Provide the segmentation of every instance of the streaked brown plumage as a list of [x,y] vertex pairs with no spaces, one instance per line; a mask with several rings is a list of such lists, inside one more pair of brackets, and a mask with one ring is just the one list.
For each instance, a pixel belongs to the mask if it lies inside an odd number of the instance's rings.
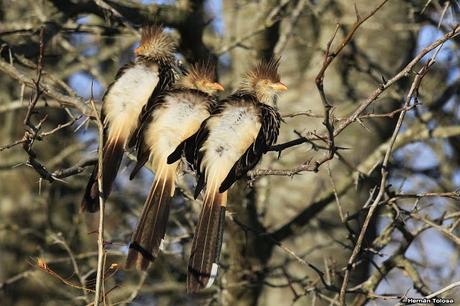
[[288,88],[280,82],[278,71],[279,60],[271,60],[266,62],[262,62],[246,75],[240,88],[230,96],[219,103],[217,110],[205,121],[197,134],[192,137],[195,141],[194,161],[197,173],[198,182],[195,192],[196,198],[205,185],[203,205],[193,240],[187,278],[187,292],[194,292],[211,286],[216,277],[222,240],[226,202],[227,202],[227,191],[235,181],[242,177],[259,162],[261,157],[277,139],[281,118],[277,110],[266,104],[273,103],[279,92]]
[[[103,198],[107,199],[120,166],[124,151],[130,140],[135,135],[143,109],[147,109],[154,98],[173,83],[174,77],[172,66],[174,62],[174,43],[170,37],[164,33],[161,27],[153,25],[149,25],[142,28],[140,47],[135,50],[136,54],[135,62],[124,66],[118,72],[114,81],[109,87],[104,95],[101,116],[104,124],[103,171],[102,179],[103,183]],[[99,208],[98,199],[97,174],[97,165],[93,170],[85,191],[81,206],[82,211],[96,212]]]
[[174,193],[176,173],[180,158],[185,145],[184,141],[197,132],[204,120],[208,118],[216,100],[211,95],[218,90],[223,90],[222,86],[214,81],[215,77],[214,65],[207,65],[196,65],[191,68],[187,75],[181,78],[173,89],[166,91],[155,100],[150,112],[142,124],[139,135],[137,164],[131,175],[131,179],[145,163],[149,160],[155,173],[155,179],[144,205],[141,217],[132,238],[126,264],[127,269],[135,264],[138,269],[145,270],[158,255],[161,243],[165,235],[166,227],[169,215],[169,203]]

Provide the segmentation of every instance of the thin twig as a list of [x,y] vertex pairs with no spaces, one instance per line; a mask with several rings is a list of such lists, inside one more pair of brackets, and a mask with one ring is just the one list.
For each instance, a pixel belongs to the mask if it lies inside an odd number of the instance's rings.
[[431,59],[423,66],[415,77],[405,101],[404,107],[405,109],[400,114],[386,151],[381,168],[381,179],[378,193],[376,197],[373,201],[370,207],[367,215],[360,232],[354,248],[348,262],[341,288],[339,298],[339,305],[345,305],[345,297],[351,270],[356,259],[361,250],[361,246],[368,227],[373,216],[380,202],[386,191],[386,186],[389,174],[388,169],[389,161],[392,154],[392,150],[398,136],[408,108],[412,100],[417,101],[418,91],[423,78],[435,61],[435,57],[437,53],[435,53]]
[[333,192],[334,192],[335,200],[337,204],[340,218],[342,223],[346,222],[345,221],[345,219],[342,207],[340,200],[340,198],[338,195],[337,189],[333,178],[329,163],[327,165],[328,174],[332,188]]
[[80,271],[79,265],[78,265],[73,253],[66,240],[60,235],[54,235],[52,236],[57,243],[61,244],[69,256],[71,262],[74,270],[74,272],[77,276],[79,280],[83,293],[84,294],[86,300],[88,298],[87,293],[87,289],[86,291],[84,279]]
[[452,289],[460,286],[460,281],[457,281],[431,294],[425,297],[429,299],[432,298],[433,298],[443,293]]
[[[99,199],[99,215],[98,238],[98,261],[97,268],[96,287],[94,303],[95,306],[98,306],[100,302],[101,292],[103,287],[104,277],[105,256],[104,239],[104,220],[105,204],[104,199],[102,195],[103,181],[102,183],[103,159],[103,124],[100,117],[95,105],[94,101],[91,96],[90,102],[92,107],[95,114],[97,124],[98,128],[99,146],[98,157],[98,172],[97,176]],[[104,296],[103,292],[101,296]]]
[[[351,124],[357,121],[363,112],[373,103],[378,99],[383,92],[400,80],[411,75],[412,70],[420,61],[424,56],[444,43],[460,34],[460,25],[455,25],[453,29],[442,37],[423,49],[420,53],[399,72],[390,79],[386,81],[370,94],[368,98],[359,105],[351,115],[334,127],[333,137],[337,137],[341,133]],[[316,161],[305,163],[291,170],[277,170],[280,174],[278,175],[291,175],[306,171],[317,172],[322,164],[330,160],[329,155],[327,155]],[[316,140],[323,139],[324,142],[328,143],[328,136],[329,132],[327,132],[321,135],[317,135],[313,138],[309,138],[305,137],[277,145],[270,149],[269,151],[278,151],[278,147],[282,147],[282,150],[295,146]],[[254,176],[267,175],[277,175],[270,171],[261,171]],[[407,111],[409,107],[401,111]]]

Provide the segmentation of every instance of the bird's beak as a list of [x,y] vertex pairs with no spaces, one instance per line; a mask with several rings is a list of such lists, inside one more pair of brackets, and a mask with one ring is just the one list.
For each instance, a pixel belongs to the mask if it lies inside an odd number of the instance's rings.
[[274,83],[270,85],[274,90],[282,92],[282,91],[286,91],[288,89],[286,85],[280,82],[276,82],[278,83]]
[[220,84],[216,82],[215,83],[211,83],[210,86],[210,88],[216,91],[224,91],[224,87]]
[[141,53],[142,49],[140,46],[138,47],[134,50],[134,51],[136,55],[139,55]]

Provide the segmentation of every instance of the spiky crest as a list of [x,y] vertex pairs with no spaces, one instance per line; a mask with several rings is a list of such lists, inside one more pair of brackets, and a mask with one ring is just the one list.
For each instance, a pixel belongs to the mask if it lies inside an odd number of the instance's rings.
[[254,90],[258,82],[262,80],[266,80],[272,83],[276,83],[280,81],[280,76],[278,72],[279,63],[280,59],[272,58],[268,60],[263,60],[257,64],[254,68],[245,75],[243,79],[243,87]]
[[136,49],[136,54],[142,56],[156,60],[167,60],[172,58],[176,47],[175,43],[172,38],[168,35],[160,25],[154,24],[148,24],[143,26],[141,30],[141,39],[139,48]]
[[278,92],[272,85],[275,84],[280,83],[280,76],[278,72],[279,63],[279,59],[272,58],[268,60],[264,60],[260,62],[251,70],[243,77],[243,80],[239,90],[243,92],[247,92],[255,94],[259,101],[263,103],[268,104],[274,103],[276,99]]
[[223,89],[221,85],[216,82],[216,65],[209,61],[207,62],[203,62],[192,64],[188,72],[178,80],[177,85],[178,87],[182,87],[190,89],[194,89],[202,91],[212,95],[215,91]]

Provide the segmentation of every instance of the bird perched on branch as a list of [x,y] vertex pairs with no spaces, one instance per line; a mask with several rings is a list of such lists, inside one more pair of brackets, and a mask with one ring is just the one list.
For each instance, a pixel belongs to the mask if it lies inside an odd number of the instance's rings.
[[[224,90],[221,84],[215,82],[215,66],[210,64],[193,66],[187,74],[180,79],[171,90],[166,91],[157,97],[152,107],[151,111],[142,124],[138,140],[137,148],[138,152],[136,165],[131,175],[131,179],[149,159],[155,174],[155,179],[144,205],[141,217],[134,233],[130,244],[126,267],[130,268],[135,262],[137,268],[141,270],[147,269],[149,265],[158,255],[161,243],[165,235],[166,227],[169,215],[169,203],[174,193],[176,174],[180,158],[187,139],[198,131],[203,121],[209,117],[210,113],[216,102],[212,95],[217,91]],[[168,159],[170,155],[178,158],[168,164]]]
[[[161,27],[154,25],[148,25],[142,28],[140,46],[135,50],[136,58],[134,62],[126,65],[119,70],[114,81],[108,88],[103,98],[101,116],[104,126],[103,152],[102,197],[107,200],[120,166],[124,151],[130,140],[136,133],[143,108],[148,108],[148,104],[159,94],[174,82],[174,72],[172,68],[175,60],[174,54],[175,46],[173,40],[165,33]],[[98,170],[96,165],[88,182],[81,206],[82,211],[96,212],[99,208],[97,176]]]
[[218,262],[222,242],[225,211],[227,199],[227,191],[235,181],[241,178],[258,163],[262,156],[277,139],[281,118],[277,110],[267,104],[274,104],[278,93],[287,90],[286,86],[280,82],[280,77],[278,73],[279,60],[272,59],[259,64],[245,76],[242,84],[238,90],[220,103],[217,109],[203,124],[198,133],[194,136],[196,149],[194,155],[197,174],[196,198],[205,186],[203,205],[193,239],[187,278],[187,292],[194,292],[212,285],[217,274]]

